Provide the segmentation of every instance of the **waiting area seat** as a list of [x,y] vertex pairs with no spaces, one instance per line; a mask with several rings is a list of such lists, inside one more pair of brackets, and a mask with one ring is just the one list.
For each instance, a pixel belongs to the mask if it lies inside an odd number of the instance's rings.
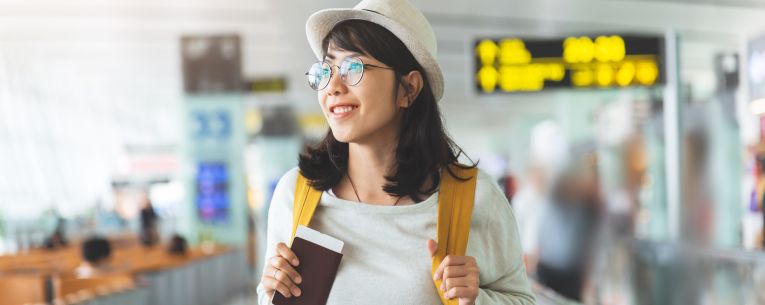
[[0,301],[0,305],[14,305],[30,303],[40,303],[45,301],[45,282],[43,276],[33,275],[15,275],[11,276],[4,276],[0,277]]
[[76,271],[82,259],[80,251],[74,246],[52,251],[37,250],[10,256],[0,256],[0,305],[47,304],[130,305],[181,305],[211,305],[223,302],[233,293],[246,287],[249,283],[244,250],[222,246],[193,247],[184,255],[173,255],[168,253],[165,246],[144,247],[137,243],[123,244],[113,250],[108,269],[84,277]]

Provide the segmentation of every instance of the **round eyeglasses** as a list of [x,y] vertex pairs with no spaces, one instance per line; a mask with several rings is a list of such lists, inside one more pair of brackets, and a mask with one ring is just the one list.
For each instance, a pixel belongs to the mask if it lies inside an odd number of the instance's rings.
[[307,78],[309,86],[314,90],[319,91],[327,87],[331,78],[334,74],[332,67],[338,67],[340,78],[346,85],[353,86],[357,85],[361,80],[363,76],[365,68],[377,68],[394,70],[390,67],[385,67],[368,64],[364,64],[359,57],[347,57],[342,60],[339,66],[331,65],[324,61],[317,62],[311,65],[309,69],[305,74]]

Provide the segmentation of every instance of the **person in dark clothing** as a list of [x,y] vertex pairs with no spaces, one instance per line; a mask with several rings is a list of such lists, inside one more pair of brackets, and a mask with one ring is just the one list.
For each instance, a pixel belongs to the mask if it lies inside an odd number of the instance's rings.
[[185,238],[175,233],[171,239],[170,244],[168,248],[168,253],[173,255],[184,256],[188,254],[188,247],[187,242]]
[[159,218],[153,207],[151,201],[147,198],[144,206],[141,210],[140,215],[141,225],[140,238],[143,245],[148,246],[152,246],[156,244],[159,240],[158,231],[158,224]]
[[565,171],[554,185],[551,202],[544,211],[539,229],[539,260],[537,275],[540,282],[566,298],[582,302],[582,294],[590,268],[600,216],[601,202],[598,189],[597,169],[594,165],[594,153],[586,156],[580,166]]
[[68,246],[68,241],[65,234],[66,220],[59,214],[57,210],[53,210],[53,215],[55,218],[56,223],[54,232],[50,236],[46,238],[43,245],[45,249],[50,250],[56,250]]
[[81,252],[83,260],[81,264],[75,271],[78,277],[91,277],[110,272],[112,269],[109,263],[112,253],[112,248],[110,242],[105,238],[95,236],[97,237],[91,237],[84,241],[81,247]]
[[52,235],[45,239],[44,245],[45,249],[50,250],[56,250],[67,246],[68,242],[61,231],[59,230],[55,230]]
[[111,256],[111,246],[108,240],[104,238],[100,237],[94,237],[85,241],[82,246],[82,256],[84,260],[94,265],[100,264]]

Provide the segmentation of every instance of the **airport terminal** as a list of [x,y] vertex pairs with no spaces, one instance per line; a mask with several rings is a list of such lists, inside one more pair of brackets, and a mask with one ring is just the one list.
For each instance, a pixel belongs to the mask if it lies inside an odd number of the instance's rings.
[[562,305],[765,304],[765,1],[761,0],[362,0],[130,0],[0,0],[0,305],[53,304],[124,305],[442,304],[477,305],[519,304]]

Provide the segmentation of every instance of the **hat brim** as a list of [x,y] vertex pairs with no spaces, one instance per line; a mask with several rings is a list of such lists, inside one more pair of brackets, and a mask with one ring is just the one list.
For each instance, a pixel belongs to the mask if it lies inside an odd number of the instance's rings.
[[414,37],[410,31],[395,21],[385,16],[375,12],[356,9],[325,9],[312,14],[309,18],[306,24],[306,33],[309,44],[317,59],[321,60],[325,54],[322,48],[322,43],[324,39],[335,26],[338,22],[349,20],[363,20],[375,23],[387,29],[400,39],[413,55],[418,62],[424,69],[436,101],[440,101],[443,95],[444,83],[443,75],[437,61],[419,40]]

